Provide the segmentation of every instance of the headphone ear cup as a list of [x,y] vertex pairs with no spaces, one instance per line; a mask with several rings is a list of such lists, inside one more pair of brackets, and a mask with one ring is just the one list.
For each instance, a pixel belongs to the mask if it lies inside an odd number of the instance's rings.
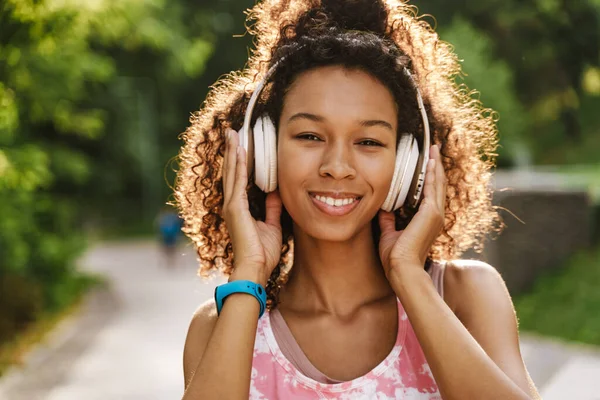
[[262,116],[256,120],[253,131],[254,147],[255,157],[254,161],[255,165],[255,184],[263,191],[265,191],[266,184],[265,186],[267,170],[265,163],[264,126]]
[[275,190],[277,186],[277,170],[276,147],[276,129],[274,123],[266,114],[257,119],[254,129],[255,165],[255,183],[262,191],[267,193]]
[[[391,184],[390,189],[382,207],[383,210],[389,212],[396,210],[403,205],[410,187],[410,183],[406,180],[412,179],[418,158],[418,148],[417,143],[413,136],[405,133],[401,135],[397,148],[394,173]],[[416,156],[414,153],[416,150]]]
[[261,117],[263,121],[263,130],[265,150],[264,153],[265,157],[264,162],[266,174],[265,187],[265,192],[273,192],[277,187],[277,139],[276,128],[273,122],[267,115]]
[[409,151],[409,157],[406,164],[406,168],[403,175],[403,181],[401,185],[397,201],[393,208],[394,211],[404,205],[410,188],[411,188],[413,179],[416,179],[415,174],[417,167],[419,157],[418,142],[413,138]]

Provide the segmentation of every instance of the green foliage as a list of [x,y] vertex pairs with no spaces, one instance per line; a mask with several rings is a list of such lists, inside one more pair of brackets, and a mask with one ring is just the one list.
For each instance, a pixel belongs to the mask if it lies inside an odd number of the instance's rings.
[[[18,115],[14,97],[14,92],[6,87],[0,81],[0,144],[6,145],[7,144],[14,140],[14,134],[18,125]],[[2,173],[4,164],[0,164],[0,173]]]
[[[147,210],[161,206],[164,191],[160,186],[160,151],[153,153],[146,143],[154,139],[156,149],[162,149],[160,135],[177,137],[172,121],[179,120],[184,125],[189,107],[177,111],[190,80],[201,74],[212,49],[210,33],[205,27],[203,15],[189,11],[185,2],[145,0],[82,2],[71,0],[7,0],[0,3],[0,278],[2,284],[0,332],[0,343],[42,313],[56,311],[69,305],[86,285],[74,268],[74,261],[85,247],[84,228],[91,216],[114,212],[135,214],[123,209],[123,199],[131,198],[130,209],[137,210],[141,197],[150,198]],[[113,181],[114,192],[106,193],[110,186],[102,183]],[[148,150],[140,156],[139,149],[145,145]],[[124,92],[124,82],[132,83]]]
[[[486,105],[492,106],[498,95],[501,142],[510,158],[519,158],[519,154],[509,154],[525,144],[529,149],[536,164],[564,164],[577,162],[592,163],[598,160],[598,154],[586,151],[600,132],[598,112],[587,105],[597,103],[599,93],[594,90],[600,59],[600,6],[598,0],[573,0],[569,1],[541,0],[525,2],[513,1],[476,1],[450,2],[442,0],[412,0],[421,12],[435,15],[443,39],[458,40],[457,50],[459,57],[465,59],[465,71],[474,78],[480,77],[473,87],[481,92]],[[486,71],[483,67],[488,61],[479,59],[482,49],[482,35],[490,39],[485,44],[485,54],[496,65],[506,65],[510,71],[508,80],[506,70],[498,67]],[[473,26],[475,30],[470,42],[467,36],[451,33],[456,29],[457,19]],[[490,88],[498,79],[506,85],[499,93]],[[508,124],[518,127],[507,126],[506,120],[514,118],[517,122]],[[566,143],[571,150],[568,154],[562,151]],[[520,130],[518,126],[522,121],[524,125]],[[579,153],[575,159],[572,153]]]
[[480,31],[467,21],[457,16],[450,25],[441,29],[440,35],[442,39],[452,44],[455,50],[460,57],[465,74],[464,81],[469,88],[476,88],[480,99],[485,106],[494,110],[498,116],[498,125],[500,136],[500,145],[499,154],[504,163],[511,163],[515,160],[503,160],[515,156],[521,147],[525,146],[524,140],[530,127],[531,123],[514,91],[513,72],[505,61],[494,58],[491,52],[493,42],[485,33]]
[[600,299],[600,245],[596,248],[576,254],[559,270],[540,278],[530,292],[515,298],[515,305],[520,323],[520,329],[527,331],[532,331],[545,335],[555,336],[570,340],[600,345]]

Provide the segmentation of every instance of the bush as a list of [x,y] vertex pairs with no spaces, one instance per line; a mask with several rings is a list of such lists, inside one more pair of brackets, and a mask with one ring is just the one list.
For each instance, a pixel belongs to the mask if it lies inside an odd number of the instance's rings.
[[527,331],[533,331],[543,335],[559,337],[567,340],[600,345],[600,289],[600,243],[594,249],[583,251],[573,256],[562,269],[549,273],[538,280],[531,291],[515,298],[515,305],[519,319],[520,329]]
[[0,275],[0,343],[11,340],[20,331],[24,329],[39,316],[43,309],[43,291],[40,284],[20,274],[14,273],[6,272]]
[[[67,307],[89,286],[89,279],[77,274],[74,261],[85,247],[84,227],[90,215],[112,214],[122,216],[120,223],[129,215],[151,215],[153,206],[160,209],[161,143],[174,141],[183,127],[174,127],[173,120],[185,125],[191,103],[195,107],[198,100],[187,95],[191,80],[200,74],[212,49],[205,25],[206,14],[184,2],[155,3],[127,0],[90,5],[86,2],[64,2],[7,0],[0,2],[0,230],[0,344],[42,314],[56,312]],[[161,128],[168,132],[167,140],[160,140]]]

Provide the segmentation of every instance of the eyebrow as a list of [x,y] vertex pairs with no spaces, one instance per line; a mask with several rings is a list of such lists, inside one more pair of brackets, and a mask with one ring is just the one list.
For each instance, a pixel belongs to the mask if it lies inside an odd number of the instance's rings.
[[[305,113],[297,113],[293,115],[288,119],[288,124],[296,120],[303,119],[307,119],[314,122],[324,122],[325,118],[321,116],[309,113]],[[364,120],[360,121],[360,125],[364,127],[368,127],[379,126],[383,127],[393,132],[394,130],[391,124],[386,121],[382,120]]]

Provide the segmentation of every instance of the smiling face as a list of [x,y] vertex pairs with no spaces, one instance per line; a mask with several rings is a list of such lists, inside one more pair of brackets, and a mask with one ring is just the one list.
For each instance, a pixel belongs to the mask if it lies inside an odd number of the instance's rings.
[[290,87],[285,97],[278,130],[278,185],[282,200],[295,225],[308,235],[317,239],[331,241],[345,241],[370,228],[370,222],[385,200],[392,180],[396,152],[397,126],[397,109],[391,92],[379,81],[367,73],[359,70],[352,70],[339,66],[327,66],[310,70],[300,75]]

